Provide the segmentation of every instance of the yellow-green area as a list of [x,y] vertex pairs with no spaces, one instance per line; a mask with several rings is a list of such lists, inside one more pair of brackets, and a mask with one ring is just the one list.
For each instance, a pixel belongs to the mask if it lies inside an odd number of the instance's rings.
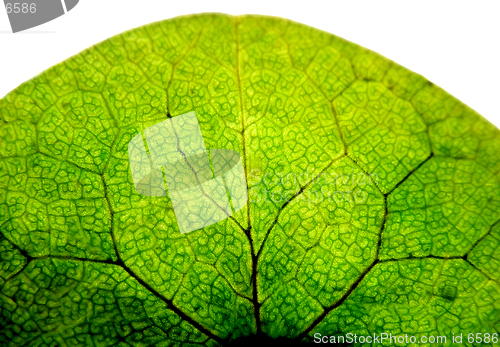
[[[422,77],[371,51],[330,34],[290,21],[272,17],[202,14],[153,23],[110,38],[49,69],[15,89],[0,101],[0,346],[123,346],[218,345],[279,338],[312,343],[315,335],[374,334],[448,336],[445,346],[451,346],[451,334],[500,333],[500,131],[471,109]],[[195,110],[207,148],[235,149],[243,158],[250,202],[234,216],[200,230],[181,235],[169,197],[149,197],[135,193],[126,147],[132,137],[155,123]],[[483,346],[499,345],[492,340]]]

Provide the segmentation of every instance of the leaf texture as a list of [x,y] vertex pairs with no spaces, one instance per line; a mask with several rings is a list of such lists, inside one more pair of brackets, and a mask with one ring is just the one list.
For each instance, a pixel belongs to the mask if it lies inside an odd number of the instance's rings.
[[[251,336],[312,341],[315,334],[380,333],[442,335],[500,332],[500,132],[488,121],[426,79],[369,50],[322,31],[279,18],[206,14],[176,18],[147,25],[108,39],[51,68],[10,92],[0,103],[0,344],[8,346],[161,346],[190,344],[221,345]],[[250,202],[232,217],[198,231],[180,234],[169,198],[138,195],[134,189],[126,147],[132,137],[155,123],[195,109],[207,148],[235,149],[243,157]]]

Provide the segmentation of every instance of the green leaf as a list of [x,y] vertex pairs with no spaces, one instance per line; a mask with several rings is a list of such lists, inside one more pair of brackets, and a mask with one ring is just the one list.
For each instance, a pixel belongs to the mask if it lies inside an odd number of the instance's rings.
[[[8,346],[55,345],[82,346],[160,346],[189,344],[220,345],[246,342],[314,342],[318,336],[373,335],[446,336],[450,346],[452,335],[476,333],[500,334],[500,132],[488,121],[426,79],[373,52],[325,32],[279,18],[206,14],[176,18],[144,26],[106,40],[51,68],[10,92],[0,103],[0,344]],[[195,110],[207,148],[231,149],[242,155],[250,198],[246,206],[231,217],[203,229],[180,234],[170,197],[142,196],[135,191],[128,156],[128,144],[134,136],[160,121]],[[484,345],[499,345],[491,340]]]

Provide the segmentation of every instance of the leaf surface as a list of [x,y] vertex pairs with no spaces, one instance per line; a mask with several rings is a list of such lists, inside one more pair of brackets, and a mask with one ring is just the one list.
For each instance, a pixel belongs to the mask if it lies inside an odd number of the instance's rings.
[[[325,32],[278,18],[208,14],[176,18],[140,27],[97,44],[29,80],[0,100],[0,342],[5,345],[158,346],[188,344],[218,345],[245,338],[282,338],[313,341],[315,334],[332,335],[384,333],[418,335],[500,333],[500,215],[500,132],[488,121],[426,79],[373,52]],[[180,234],[169,197],[149,197],[135,193],[127,151],[131,138],[159,121],[195,110],[206,147],[236,150],[243,158],[250,201],[231,218],[190,233]]]

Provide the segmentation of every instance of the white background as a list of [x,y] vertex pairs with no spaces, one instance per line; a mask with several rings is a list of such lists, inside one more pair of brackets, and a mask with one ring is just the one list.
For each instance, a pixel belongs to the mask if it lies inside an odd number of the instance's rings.
[[446,1],[442,0],[422,1],[318,1],[311,0],[293,1],[260,1],[256,0],[236,1],[203,0],[199,1],[177,0],[80,0],[79,4],[65,15],[50,22],[23,32],[12,34],[6,12],[0,8],[0,98],[20,84],[53,65],[106,38],[141,25],[186,14],[205,12],[220,12],[232,14],[263,14],[288,18],[330,32],[373,50],[424,76],[470,106],[500,128],[500,1]]

